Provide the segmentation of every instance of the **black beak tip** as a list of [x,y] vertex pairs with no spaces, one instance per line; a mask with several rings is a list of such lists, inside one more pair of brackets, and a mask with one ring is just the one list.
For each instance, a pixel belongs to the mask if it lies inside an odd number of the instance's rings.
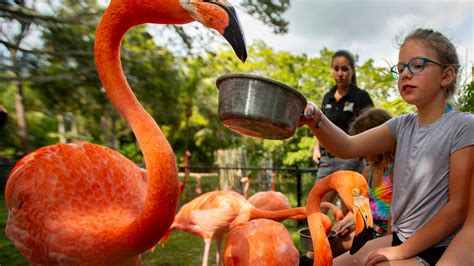
[[372,227],[367,227],[369,228],[365,228],[362,232],[355,236],[350,250],[350,254],[352,255],[359,251],[365,244],[365,243],[371,239],[372,239],[372,235],[373,229]]
[[239,59],[243,62],[245,62],[247,58],[247,51],[245,42],[245,38],[241,32],[240,31],[239,33],[240,27],[236,28],[235,26],[233,27],[229,27],[225,30],[224,35],[225,39],[230,43]]
[[247,53],[246,49],[244,49],[239,56],[238,56],[240,60],[241,60],[244,64],[247,58]]
[[245,37],[238,18],[234,8],[228,6],[220,5],[227,13],[229,17],[229,24],[224,30],[223,37],[230,43],[239,59],[243,62],[245,62],[247,58],[247,53]]

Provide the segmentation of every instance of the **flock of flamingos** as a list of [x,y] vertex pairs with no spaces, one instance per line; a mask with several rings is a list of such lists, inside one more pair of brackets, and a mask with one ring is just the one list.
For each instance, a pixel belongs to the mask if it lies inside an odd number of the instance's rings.
[[127,81],[120,62],[120,47],[123,36],[132,27],[143,23],[181,24],[197,21],[207,27],[215,29],[226,38],[242,61],[247,57],[243,33],[233,7],[224,0],[180,0],[141,1],[112,0],[96,30],[95,59],[99,75],[110,100],[131,127],[141,147],[147,170],[141,169],[133,162],[117,152],[97,144],[59,144],[41,148],[29,154],[19,161],[10,174],[5,191],[6,204],[9,210],[6,233],[19,252],[35,265],[139,265],[141,254],[151,249],[161,240],[165,242],[172,229],[183,230],[204,238],[205,248],[203,264],[207,264],[210,241],[215,238],[220,247],[224,233],[228,232],[223,257],[218,252],[218,261],[228,265],[296,265],[298,260],[298,254],[284,226],[277,222],[286,219],[307,219],[315,251],[314,265],[329,265],[333,262],[326,234],[328,220],[320,213],[320,197],[330,190],[337,190],[343,200],[356,213],[356,236],[351,252],[357,251],[367,240],[364,233],[371,224],[367,183],[363,177],[353,172],[338,172],[323,179],[315,185],[309,194],[306,207],[292,208],[288,205],[282,210],[264,210],[253,205],[252,200],[232,191],[216,191],[205,193],[186,204],[176,213],[180,189],[176,161],[171,147],[157,124],[136,99]]

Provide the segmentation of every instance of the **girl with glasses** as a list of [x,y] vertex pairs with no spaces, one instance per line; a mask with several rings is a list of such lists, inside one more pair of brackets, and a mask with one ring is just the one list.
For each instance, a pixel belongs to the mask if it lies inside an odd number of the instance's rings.
[[471,161],[474,156],[474,114],[454,111],[448,104],[448,99],[455,93],[459,64],[455,47],[445,36],[438,32],[428,29],[417,29],[406,37],[399,50],[399,63],[391,70],[398,78],[398,90],[405,102],[416,106],[418,112],[393,118],[381,125],[353,136],[349,136],[330,122],[313,103],[308,103],[300,122],[309,126],[319,141],[332,153],[343,158],[350,158],[373,155],[396,150],[393,168],[393,186],[391,208],[391,228],[392,234],[369,241],[356,255],[344,254],[334,260],[335,265],[373,265],[385,261],[395,261],[403,265],[436,264],[448,245],[462,225],[466,216],[470,182],[474,166]]

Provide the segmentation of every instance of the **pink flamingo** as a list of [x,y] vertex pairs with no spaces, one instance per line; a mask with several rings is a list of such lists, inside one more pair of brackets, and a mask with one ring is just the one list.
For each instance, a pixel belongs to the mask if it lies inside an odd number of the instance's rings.
[[342,220],[344,216],[341,210],[337,206],[332,203],[328,202],[321,202],[320,208],[326,208],[330,209],[333,213],[335,220],[338,221]]
[[240,266],[263,265],[284,266],[299,265],[299,254],[287,229],[280,223],[266,219],[255,219],[234,228],[229,232],[226,238],[224,252],[224,265]]
[[179,194],[179,182],[175,158],[171,147],[155,121],[138,102],[127,82],[120,63],[120,47],[122,38],[129,28],[142,23],[182,24],[197,20],[206,26],[215,29],[230,41],[243,61],[246,56],[245,46],[239,23],[234,10],[225,0],[205,1],[148,0],[138,1],[112,0],[97,29],[95,47],[95,60],[101,80],[110,100],[130,125],[139,142],[147,168],[146,173],[129,160],[117,152],[95,144],[60,144],[40,148],[21,159],[10,174],[5,193],[6,204],[9,210],[6,233],[17,249],[34,264],[51,265],[61,264],[100,265],[129,265],[138,263],[140,254],[149,249],[159,241],[173,222]]
[[369,197],[367,181],[363,176],[356,172],[348,171],[338,171],[320,180],[314,185],[307,198],[307,217],[313,244],[314,251],[314,265],[332,265],[332,255],[331,250],[322,221],[322,215],[320,207],[322,196],[329,191],[336,190],[344,202],[354,212],[356,227],[354,240],[350,252],[352,254],[358,251],[370,238],[372,227],[372,216],[369,204]]
[[[248,198],[248,200],[251,204],[260,209],[269,211],[273,211],[286,209],[290,209],[291,207],[288,199],[283,193],[275,191],[262,191],[256,193]],[[244,185],[243,195],[246,199],[248,195],[249,183],[249,178],[245,177],[240,180]],[[272,179],[273,181],[274,177],[272,174]],[[272,188],[276,187],[273,184]],[[272,181],[272,185],[274,182]]]
[[179,230],[191,233],[203,238],[205,245],[203,260],[202,265],[207,265],[210,245],[212,238],[216,239],[217,244],[216,255],[216,263],[221,266],[221,247],[223,235],[233,227],[245,224],[249,220],[260,218],[265,218],[280,221],[288,218],[298,220],[306,218],[306,212],[304,207],[275,211],[265,211],[258,209],[251,204],[241,195],[234,191],[212,191],[203,194],[182,206],[177,214],[168,234],[163,238],[162,243],[164,244],[173,229]]

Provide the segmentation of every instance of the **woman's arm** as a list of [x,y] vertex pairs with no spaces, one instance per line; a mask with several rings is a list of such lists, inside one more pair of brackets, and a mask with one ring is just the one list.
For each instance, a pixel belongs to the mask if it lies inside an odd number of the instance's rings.
[[375,251],[368,257],[367,264],[371,265],[388,260],[398,260],[412,258],[417,254],[435,245],[445,239],[455,230],[459,227],[466,217],[467,205],[469,197],[469,189],[470,179],[473,171],[472,158],[474,154],[474,146],[469,146],[452,153],[450,160],[449,187],[449,199],[446,205],[440,209],[438,213],[427,223],[423,226],[409,239],[399,246],[380,249]]
[[301,119],[299,124],[306,124],[312,131],[322,145],[333,154],[343,159],[360,157],[370,155],[377,154],[392,150],[395,148],[396,143],[391,131],[388,126],[384,124],[351,137],[331,122],[313,103],[309,102]]

